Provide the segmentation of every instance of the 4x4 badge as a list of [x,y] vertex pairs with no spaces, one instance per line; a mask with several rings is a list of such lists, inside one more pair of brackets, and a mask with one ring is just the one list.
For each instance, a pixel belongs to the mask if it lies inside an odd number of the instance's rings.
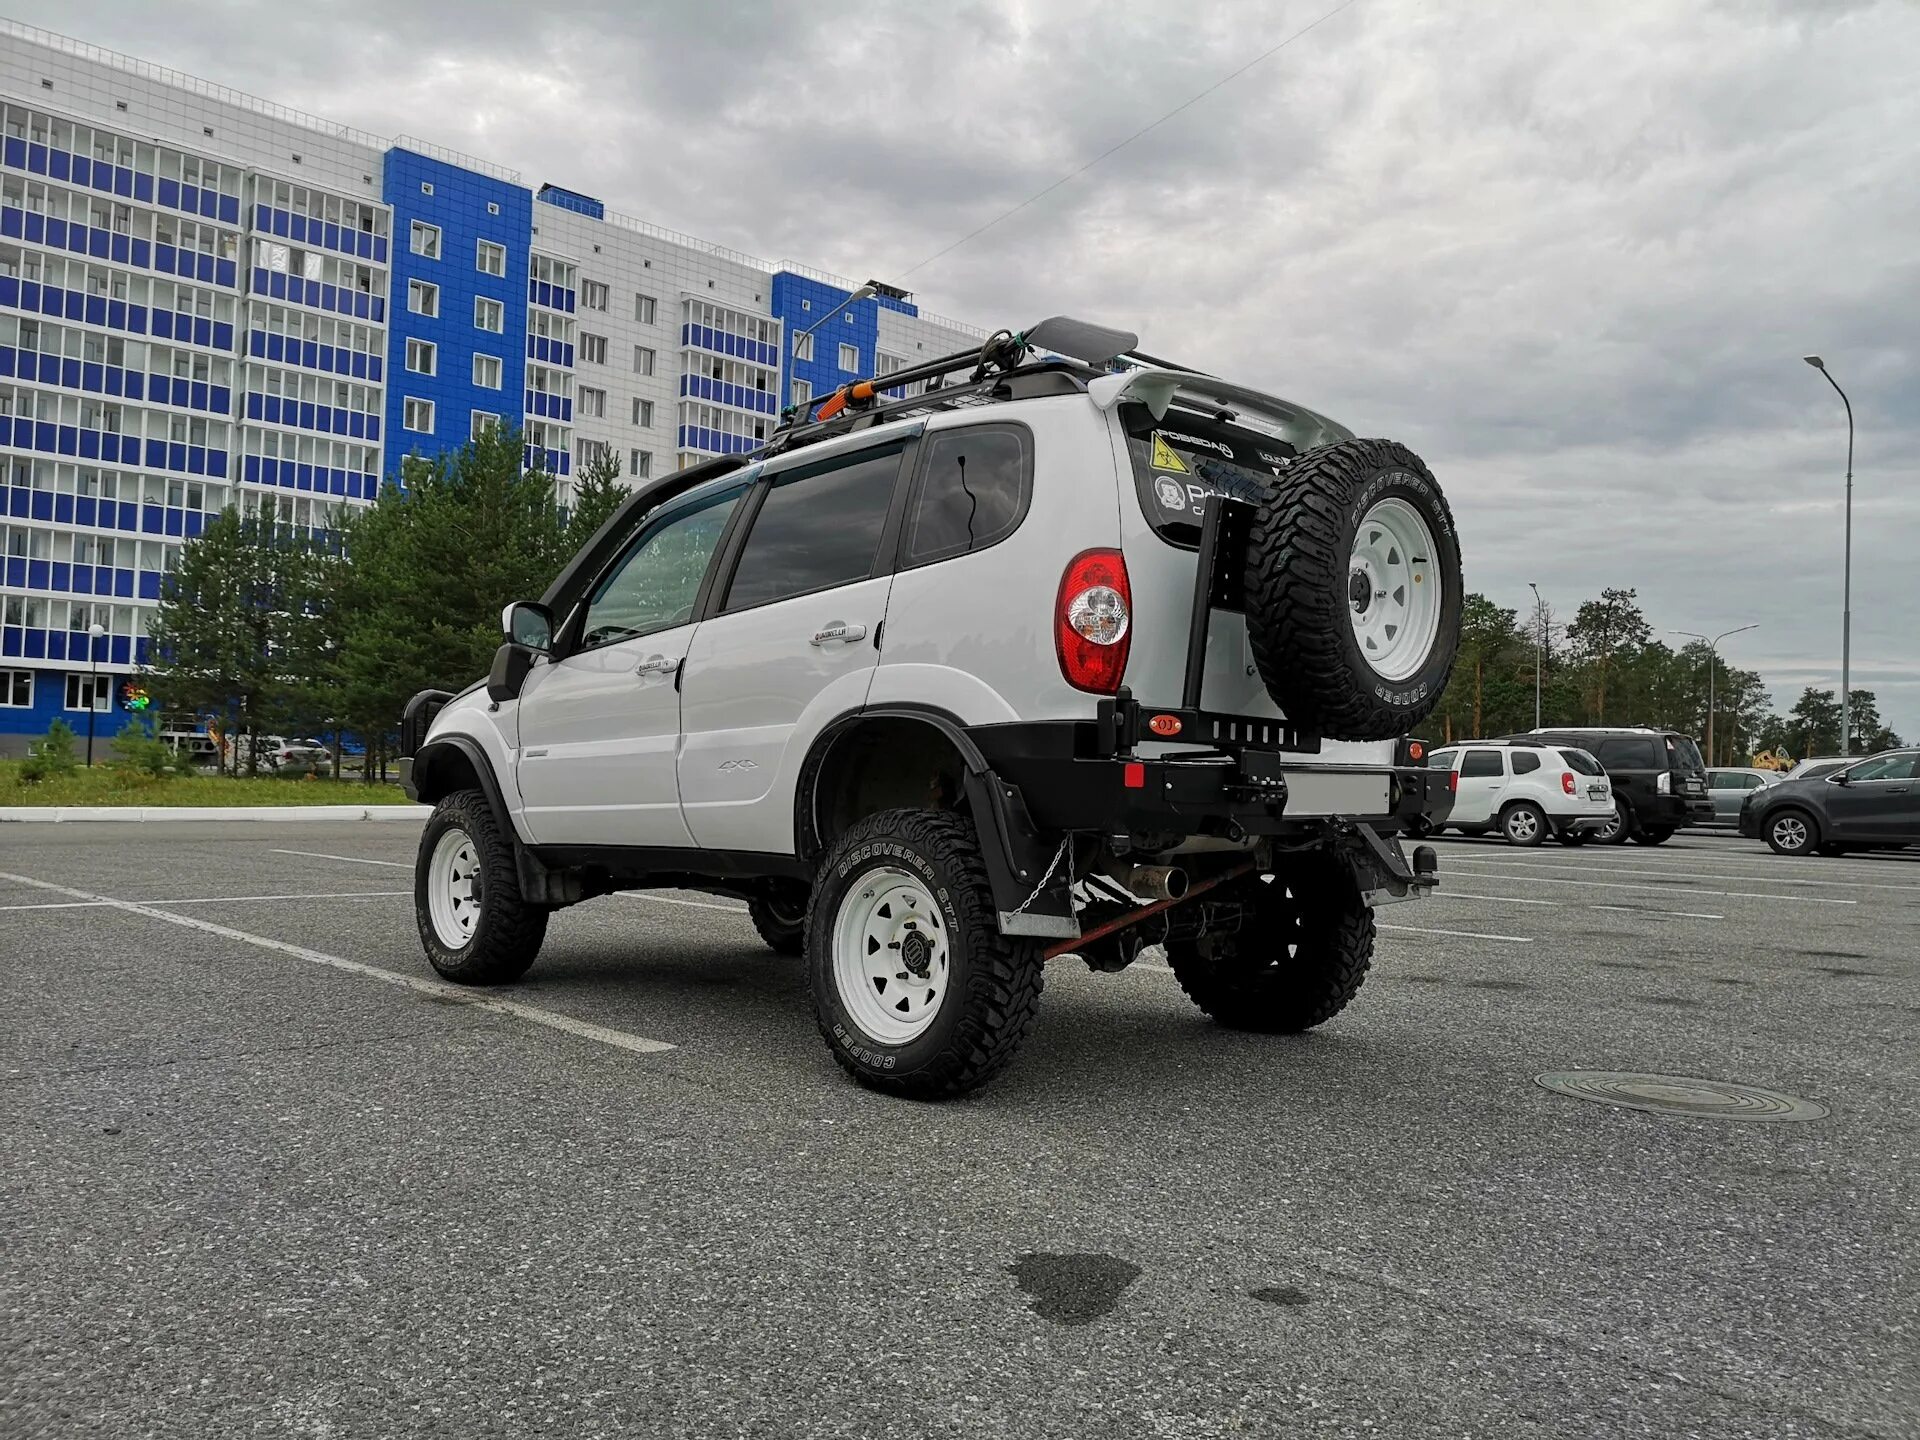
[[739,758],[722,761],[717,768],[721,771],[743,771],[757,769],[757,763],[747,758]]

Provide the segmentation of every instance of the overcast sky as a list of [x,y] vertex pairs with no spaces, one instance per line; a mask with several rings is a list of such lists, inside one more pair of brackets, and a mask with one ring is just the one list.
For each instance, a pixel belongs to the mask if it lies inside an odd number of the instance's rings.
[[826,7],[772,3],[485,4],[470,0],[190,5],[60,0],[11,6],[17,17],[382,134],[410,133],[603,198],[609,206],[740,250],[905,283],[928,310],[995,327],[1066,312],[1137,329],[1146,350],[1272,390],[1421,451],[1448,490],[1461,525],[1469,587],[1521,608],[1535,579],[1563,617],[1606,585],[1635,586],[1654,625],[1709,632],[1760,622],[1727,645],[1730,662],[1762,669],[1784,707],[1804,684],[1839,682],[1844,412],[1802,353],[1823,353],[1857,413],[1853,676],[1909,741],[1920,736],[1920,173],[1920,8],[1903,0],[1630,4],[1357,0],[1270,58],[1016,216],[921,269],[912,267],[1331,10],[1335,3],[1071,0]]

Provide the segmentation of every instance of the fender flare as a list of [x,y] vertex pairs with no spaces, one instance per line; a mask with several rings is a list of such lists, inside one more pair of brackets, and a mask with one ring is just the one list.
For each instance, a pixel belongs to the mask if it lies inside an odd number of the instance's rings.
[[458,753],[469,763],[498,826],[511,845],[522,895],[528,902],[558,907],[575,903],[588,896],[579,876],[550,869],[539,860],[523,841],[512,820],[499,780],[482,746],[469,736],[456,733],[434,738],[412,760],[411,783],[416,793],[431,792],[431,785],[421,785],[422,771],[430,772],[437,754]]

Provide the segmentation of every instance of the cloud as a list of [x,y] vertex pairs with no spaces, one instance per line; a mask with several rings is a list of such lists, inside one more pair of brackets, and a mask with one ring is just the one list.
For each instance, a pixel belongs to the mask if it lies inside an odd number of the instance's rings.
[[[910,277],[925,307],[992,326],[1071,312],[1139,329],[1145,348],[1267,387],[1421,450],[1450,489],[1474,585],[1515,606],[1533,579],[1565,610],[1609,584],[1637,586],[1656,626],[1711,631],[1757,619],[1729,659],[1762,655],[1782,705],[1800,684],[1838,682],[1844,418],[1836,395],[1797,357],[1824,353],[1858,413],[1853,599],[1855,683],[1874,676],[1895,729],[1920,734],[1920,697],[1908,658],[1920,613],[1920,386],[1914,350],[1920,312],[1920,199],[1905,138],[1920,131],[1919,10],[1898,0],[1842,4],[1521,3],[1474,7],[1363,0],[1058,191]],[[22,18],[379,133],[411,133],[603,197],[612,207],[758,255],[793,258],[860,278],[898,274],[1054,181],[1330,9],[1332,3],[976,3],[869,7],[854,19],[779,3],[679,6],[336,3],[307,13],[244,3],[170,10],[117,0],[25,4]]]

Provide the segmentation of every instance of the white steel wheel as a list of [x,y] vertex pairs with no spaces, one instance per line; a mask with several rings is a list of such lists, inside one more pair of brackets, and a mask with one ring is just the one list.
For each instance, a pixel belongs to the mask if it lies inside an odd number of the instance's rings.
[[439,941],[453,951],[462,949],[472,941],[484,898],[481,860],[474,842],[465,830],[455,827],[442,833],[428,861],[427,892],[429,917]]
[[1402,682],[1420,670],[1431,656],[1439,634],[1443,588],[1433,566],[1436,546],[1431,530],[1417,510],[1405,500],[1389,496],[1368,509],[1357,528],[1349,566],[1348,602],[1353,633],[1369,666],[1382,680]]
[[834,922],[832,968],[835,987],[851,1019],[873,1042],[896,1047],[917,1038],[933,1023],[948,995],[950,940],[939,906],[920,878],[890,867],[869,871],[845,894]]

